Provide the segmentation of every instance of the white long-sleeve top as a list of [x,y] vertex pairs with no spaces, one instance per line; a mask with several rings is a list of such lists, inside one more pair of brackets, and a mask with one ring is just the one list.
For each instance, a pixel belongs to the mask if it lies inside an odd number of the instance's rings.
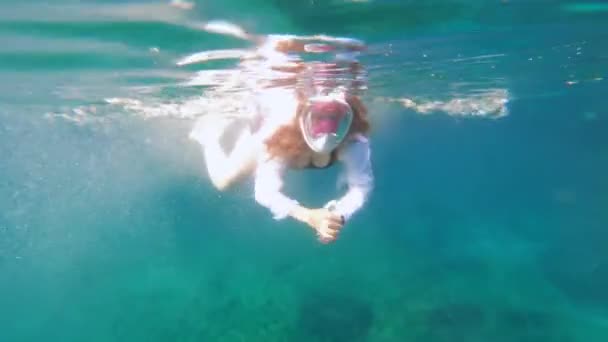
[[[347,186],[347,192],[336,200],[335,212],[343,216],[346,222],[364,205],[373,187],[374,179],[370,156],[371,156],[368,138],[358,135],[348,140],[338,153],[336,161],[344,163],[344,173],[341,177]],[[271,211],[275,219],[279,220],[288,216],[295,206],[299,205],[298,201],[287,196],[281,191],[283,184],[282,176],[287,167],[282,161],[275,159],[270,159],[263,155],[258,161],[255,176],[255,198],[257,202]]]
[[[346,193],[335,200],[334,212],[343,216],[346,222],[364,205],[372,190],[374,183],[369,140],[364,135],[357,135],[350,138],[338,151],[337,162],[341,162],[344,166],[340,179],[347,187]],[[257,168],[255,172],[255,198],[258,203],[270,210],[276,220],[285,219],[289,214],[300,202],[282,193],[283,181],[283,176],[288,166],[281,160],[270,157],[263,151],[257,161]],[[298,102],[291,90],[278,88],[265,88],[256,94],[257,99],[255,112],[264,118],[264,127],[256,134],[259,142],[270,135],[278,127],[291,122],[296,112]],[[322,36],[306,37],[284,36],[276,36],[269,40],[258,51],[265,59],[270,66],[287,65],[291,62],[299,62],[298,56],[284,54],[276,50],[276,42],[284,39],[319,40],[338,45],[363,45],[359,41],[342,38],[333,38]],[[346,55],[342,54],[336,56],[336,60],[344,60]],[[357,52],[353,52],[352,56],[347,59],[351,61]]]

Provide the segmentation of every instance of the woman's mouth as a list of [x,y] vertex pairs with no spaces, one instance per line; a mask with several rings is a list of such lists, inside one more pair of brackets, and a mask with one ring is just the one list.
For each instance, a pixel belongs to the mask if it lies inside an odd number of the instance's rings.
[[339,119],[335,116],[326,116],[316,119],[312,126],[312,130],[314,135],[333,133],[337,132],[338,124]]

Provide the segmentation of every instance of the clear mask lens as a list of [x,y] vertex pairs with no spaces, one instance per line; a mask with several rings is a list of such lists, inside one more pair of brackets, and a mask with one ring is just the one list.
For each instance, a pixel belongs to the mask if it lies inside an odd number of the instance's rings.
[[314,100],[309,103],[308,109],[301,119],[301,127],[306,141],[311,148],[317,152],[329,152],[338,146],[348,133],[352,121],[353,113],[351,108],[345,101],[334,98],[319,100]]

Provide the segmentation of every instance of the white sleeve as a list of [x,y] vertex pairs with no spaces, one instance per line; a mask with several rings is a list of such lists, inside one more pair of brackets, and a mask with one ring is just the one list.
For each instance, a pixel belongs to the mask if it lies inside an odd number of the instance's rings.
[[292,209],[300,204],[297,201],[287,197],[281,191],[283,184],[282,178],[285,166],[279,161],[272,159],[260,158],[256,169],[254,185],[255,199],[259,204],[267,208],[272,212],[274,219],[279,220],[287,217]]
[[341,151],[339,158],[344,164],[345,168],[345,180],[348,186],[347,193],[337,200],[335,208],[336,212],[343,216],[346,221],[363,206],[374,186],[374,176],[371,161],[371,154],[368,139],[362,136],[352,142]]

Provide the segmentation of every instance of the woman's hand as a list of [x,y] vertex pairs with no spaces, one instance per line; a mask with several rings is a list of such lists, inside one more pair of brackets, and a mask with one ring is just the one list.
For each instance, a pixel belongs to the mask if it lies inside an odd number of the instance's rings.
[[343,217],[333,212],[326,208],[321,208],[319,209],[310,209],[308,213],[306,222],[316,231],[320,241],[324,243],[328,243],[335,240],[340,230],[344,226],[344,221]]
[[337,237],[338,233],[345,223],[343,217],[331,210],[331,206],[328,204],[325,208],[311,209],[298,205],[290,212],[290,215],[301,222],[306,223],[315,230],[320,242],[327,243],[334,241]]

